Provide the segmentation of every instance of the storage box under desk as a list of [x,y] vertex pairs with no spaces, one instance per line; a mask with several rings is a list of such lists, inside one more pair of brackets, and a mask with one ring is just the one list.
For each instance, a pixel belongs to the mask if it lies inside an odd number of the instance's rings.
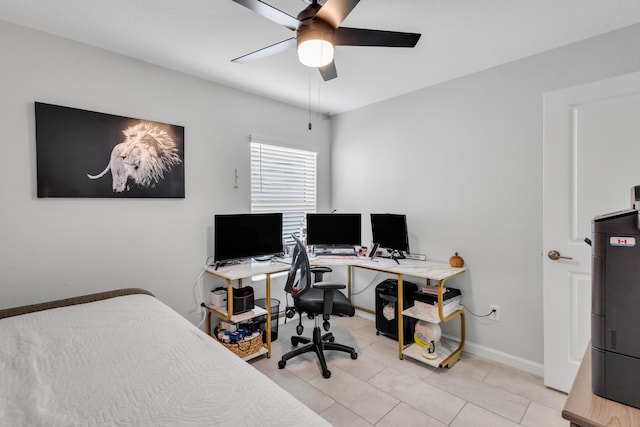
[[[438,301],[438,297],[437,293],[425,293],[420,288],[415,294],[415,301],[433,305],[437,305]],[[443,305],[447,303],[448,300],[461,296],[461,290],[454,288],[447,288],[442,294]]]

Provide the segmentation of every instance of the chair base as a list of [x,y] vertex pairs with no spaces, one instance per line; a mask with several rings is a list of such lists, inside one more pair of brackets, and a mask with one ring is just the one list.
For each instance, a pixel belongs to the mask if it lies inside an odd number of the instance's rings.
[[291,341],[292,345],[297,346],[300,342],[307,345],[296,349],[284,354],[278,363],[278,367],[282,369],[286,366],[286,361],[301,354],[314,351],[318,358],[323,377],[328,379],[332,374],[328,369],[323,350],[335,350],[350,353],[352,359],[357,359],[357,354],[354,348],[344,345],[336,343],[333,334],[329,332],[322,336],[320,327],[316,325],[313,331],[313,338],[296,336],[292,336]]

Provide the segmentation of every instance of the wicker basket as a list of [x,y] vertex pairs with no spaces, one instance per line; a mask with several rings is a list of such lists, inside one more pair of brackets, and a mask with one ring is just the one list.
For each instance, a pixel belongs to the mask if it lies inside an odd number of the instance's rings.
[[246,357],[252,355],[260,350],[262,346],[262,331],[259,335],[250,340],[231,344],[220,341],[222,345],[240,357]]

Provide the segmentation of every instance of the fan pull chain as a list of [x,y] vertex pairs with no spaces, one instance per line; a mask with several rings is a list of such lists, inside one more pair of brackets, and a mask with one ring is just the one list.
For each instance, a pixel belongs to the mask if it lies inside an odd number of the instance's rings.
[[308,88],[309,92],[309,98],[308,111],[309,117],[308,128],[311,132],[312,128],[311,117],[311,78],[309,74],[309,84]]

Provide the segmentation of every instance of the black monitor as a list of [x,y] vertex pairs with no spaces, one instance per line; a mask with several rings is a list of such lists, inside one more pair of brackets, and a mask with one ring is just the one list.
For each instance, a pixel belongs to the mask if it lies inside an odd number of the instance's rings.
[[272,255],[283,253],[283,228],[282,213],[262,213],[260,214],[235,214],[215,215],[214,222],[214,261],[218,263],[233,260]]
[[306,236],[307,244],[315,246],[359,246],[361,243],[361,213],[308,213],[306,217],[307,234]]
[[377,214],[371,213],[372,238],[373,243],[378,245],[382,248],[409,253],[409,242],[407,225],[406,220],[406,215],[396,214]]

